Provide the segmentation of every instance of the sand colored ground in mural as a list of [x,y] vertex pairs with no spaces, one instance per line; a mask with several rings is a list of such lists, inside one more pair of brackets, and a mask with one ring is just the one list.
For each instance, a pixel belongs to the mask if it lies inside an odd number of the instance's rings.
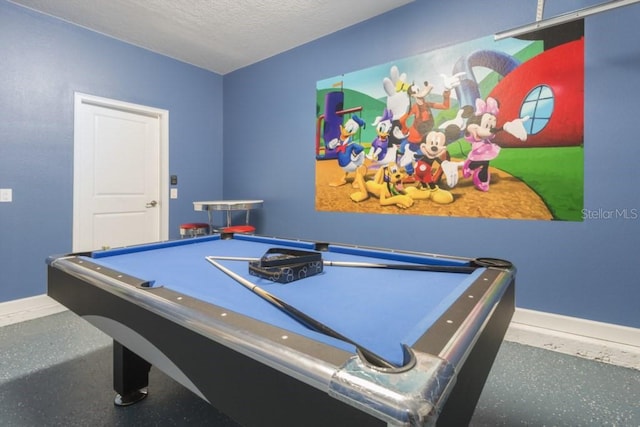
[[450,190],[454,197],[454,202],[446,205],[439,205],[429,200],[418,200],[409,209],[401,209],[395,206],[380,206],[378,199],[372,197],[365,201],[357,203],[351,200],[350,194],[356,191],[352,186],[353,174],[349,174],[348,184],[337,187],[330,186],[331,182],[339,181],[344,174],[335,160],[317,160],[316,165],[316,209],[320,211],[328,211],[439,216],[473,217],[519,219],[552,220],[553,216],[542,199],[526,184],[514,176],[495,168],[491,168],[491,185],[489,191],[483,192],[476,189],[470,179],[461,178],[456,187]]

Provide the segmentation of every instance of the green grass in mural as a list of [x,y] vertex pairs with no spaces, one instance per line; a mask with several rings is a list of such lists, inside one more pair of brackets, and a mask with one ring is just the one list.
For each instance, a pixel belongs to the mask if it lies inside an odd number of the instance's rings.
[[494,162],[495,166],[508,172],[525,182],[544,199],[555,218],[559,220],[581,221],[584,198],[583,186],[584,166],[583,147],[555,147],[553,148],[516,148],[502,150],[498,159]]
[[[543,148],[508,148],[502,149],[498,158],[492,161],[491,165],[507,172],[523,181],[543,199],[556,220],[581,221],[584,202],[583,187],[584,166],[583,147],[557,147]],[[471,148],[467,142],[456,142],[451,145],[449,150],[452,156],[464,158]]]

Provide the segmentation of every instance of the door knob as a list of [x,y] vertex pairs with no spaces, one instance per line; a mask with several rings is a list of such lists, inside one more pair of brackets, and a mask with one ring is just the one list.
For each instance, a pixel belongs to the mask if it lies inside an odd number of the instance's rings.
[[155,207],[158,203],[157,201],[153,200],[152,201],[146,204],[146,208],[151,208]]

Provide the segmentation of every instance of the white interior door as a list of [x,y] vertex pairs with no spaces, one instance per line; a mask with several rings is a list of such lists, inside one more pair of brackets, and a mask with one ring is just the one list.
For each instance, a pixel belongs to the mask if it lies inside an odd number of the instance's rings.
[[99,249],[105,247],[117,247],[166,240],[168,235],[168,159],[168,111],[76,93],[75,105],[74,166],[74,221],[73,252]]

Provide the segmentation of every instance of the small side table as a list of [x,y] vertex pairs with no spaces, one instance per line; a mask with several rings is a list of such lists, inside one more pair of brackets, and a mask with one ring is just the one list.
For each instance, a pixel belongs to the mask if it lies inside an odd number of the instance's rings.
[[[221,200],[217,201],[197,201],[193,202],[195,211],[206,211],[208,215],[208,220],[210,232],[214,232],[215,228],[213,225],[213,211],[222,211],[226,212],[226,226],[221,230],[224,232],[249,233],[255,232],[255,227],[249,224],[250,214],[250,210],[261,208],[264,202],[263,200]],[[232,211],[246,210],[245,224],[241,225],[232,225]]]

